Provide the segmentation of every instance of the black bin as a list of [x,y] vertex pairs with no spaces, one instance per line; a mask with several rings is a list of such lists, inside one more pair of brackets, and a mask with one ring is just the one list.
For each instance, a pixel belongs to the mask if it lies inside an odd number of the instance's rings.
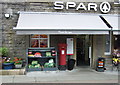
[[104,72],[105,68],[105,58],[101,57],[100,56],[97,60],[97,64],[96,71],[100,72]]
[[75,60],[73,59],[69,59],[68,62],[68,70],[73,70],[75,64]]

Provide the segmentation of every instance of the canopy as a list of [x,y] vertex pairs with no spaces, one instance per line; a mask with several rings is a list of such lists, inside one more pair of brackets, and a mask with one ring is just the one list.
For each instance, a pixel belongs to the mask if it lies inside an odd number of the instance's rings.
[[53,13],[31,12],[20,12],[18,21],[17,26],[13,28],[13,29],[17,31],[16,33],[19,34],[44,34],[44,32],[47,34],[109,34],[109,32],[107,31],[111,30],[101,19],[99,16],[99,15],[80,14],[78,13]]
[[104,19],[112,26],[113,34],[118,35],[120,35],[120,29],[119,24],[120,16],[118,15],[103,15]]

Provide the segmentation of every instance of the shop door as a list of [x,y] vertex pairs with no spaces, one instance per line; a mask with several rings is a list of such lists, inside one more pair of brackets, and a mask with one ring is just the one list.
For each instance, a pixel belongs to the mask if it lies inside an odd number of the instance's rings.
[[77,66],[88,66],[89,64],[89,52],[88,41],[87,43],[88,39],[87,41],[86,36],[79,36],[77,39],[77,45],[76,43],[77,47],[76,45],[77,55]]

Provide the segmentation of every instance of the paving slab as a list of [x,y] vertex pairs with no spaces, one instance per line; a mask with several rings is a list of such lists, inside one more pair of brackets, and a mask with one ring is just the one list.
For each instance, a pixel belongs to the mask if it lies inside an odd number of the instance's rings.
[[9,76],[11,77],[7,76],[4,76],[6,77],[2,77],[2,83],[13,83],[13,79],[14,77]]
[[56,77],[36,77],[36,82],[56,82],[57,81]]
[[0,76],[0,85],[2,84],[2,76]]
[[[110,72],[107,71],[103,72],[98,72],[94,70],[86,68],[84,70],[84,68],[82,69],[75,69],[71,71],[65,70],[67,71],[41,71],[27,72],[27,74],[25,75],[6,75],[2,76],[3,78],[3,82],[6,83],[117,83],[118,81],[118,73],[114,71]],[[7,78],[7,82],[6,80]]]
[[82,81],[78,80],[80,81],[76,80],[73,81],[69,80],[65,80],[61,81],[52,81],[46,82],[40,81],[42,82],[36,82],[39,83],[118,83],[118,81],[116,80],[101,80],[97,81],[93,80],[80,80]]
[[13,83],[34,83],[35,81],[35,77],[29,77],[25,75],[18,75],[20,76],[15,76],[13,80]]

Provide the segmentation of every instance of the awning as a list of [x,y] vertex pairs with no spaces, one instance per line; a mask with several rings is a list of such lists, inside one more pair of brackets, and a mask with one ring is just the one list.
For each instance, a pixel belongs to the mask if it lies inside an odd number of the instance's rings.
[[16,27],[14,28],[12,28],[18,32],[15,33],[20,34],[42,34],[40,33],[45,34],[43,33],[50,34],[57,34],[55,33],[62,34],[71,34],[69,33],[74,34],[109,34],[109,32],[107,32],[111,29],[107,27],[107,26],[101,19],[98,15],[81,14],[77,13],[48,13],[32,12],[20,12],[18,22]]
[[97,34],[95,35],[100,34],[109,34],[108,31],[76,31],[72,30],[74,31],[70,30],[64,31],[63,30],[59,31],[55,30],[56,31],[45,31],[47,30],[41,31],[29,31],[23,30],[25,31],[17,31],[16,33],[20,35],[25,34],[23,35],[36,34],[90,34],[88,35]]
[[118,15],[103,15],[103,16],[112,27],[113,33],[115,35],[120,35],[120,29],[119,24],[120,16]]

